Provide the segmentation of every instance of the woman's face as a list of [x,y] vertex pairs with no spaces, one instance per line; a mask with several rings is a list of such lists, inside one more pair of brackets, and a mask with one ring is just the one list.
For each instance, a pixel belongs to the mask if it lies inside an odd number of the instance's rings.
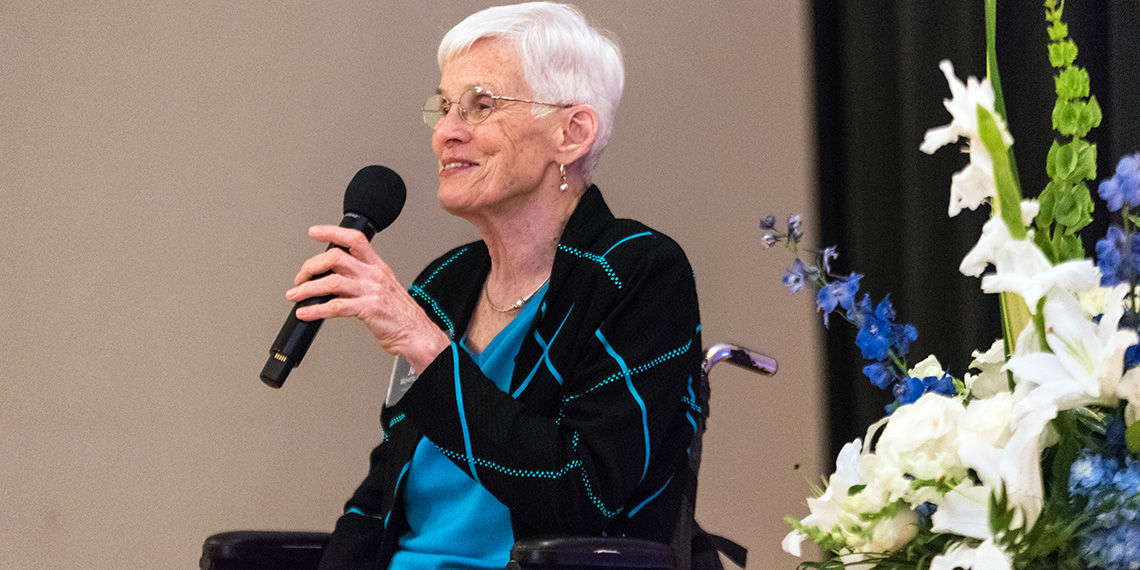
[[[500,101],[488,119],[477,125],[467,124],[459,115],[457,103],[438,123],[432,137],[433,150],[439,159],[439,184],[438,198],[442,207],[450,213],[464,217],[510,212],[521,203],[534,198],[549,167],[557,171],[554,155],[559,116],[557,112],[537,118],[532,115],[530,103]],[[495,95],[526,99],[532,98],[516,63],[513,49],[496,41],[478,40],[467,52],[445,65],[440,82],[440,93],[449,101],[457,101],[463,92],[473,87],[481,87]]]

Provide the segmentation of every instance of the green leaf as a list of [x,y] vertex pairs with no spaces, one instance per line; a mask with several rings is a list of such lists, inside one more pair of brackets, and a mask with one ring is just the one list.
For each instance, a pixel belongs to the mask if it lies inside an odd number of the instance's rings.
[[857,494],[866,488],[866,483],[861,485],[854,485],[848,488],[848,496],[853,496]]
[[1068,100],[1086,97],[1089,95],[1089,87],[1090,83],[1088,73],[1084,69],[1077,67],[1069,67],[1061,71],[1055,78],[1055,85],[1057,97]]
[[996,6],[997,0],[984,0],[984,18],[986,45],[987,76],[995,93],[994,109],[999,116],[1007,120],[1006,115],[996,52]]
[[1126,444],[1130,452],[1135,453],[1140,452],[1140,422],[1136,422],[1126,428],[1125,437]]
[[1095,96],[1092,96],[1083,110],[1083,122],[1089,129],[1094,128],[1100,125],[1103,118],[1103,113]]
[[1059,262],[1075,260],[1084,258],[1085,256],[1081,241],[1077,235],[1063,235],[1061,231],[1057,233],[1060,238],[1057,248]]
[[1014,178],[1009,157],[1009,149],[1004,142],[1001,131],[990,112],[980,105],[976,107],[979,135],[992,160],[997,197],[996,203],[1001,216],[1009,229],[1011,237],[1015,240],[1025,239],[1027,232],[1022,218],[1020,202],[1022,194]]
[[[1003,347],[1007,357],[1013,354],[1016,348],[1016,339],[1032,319],[1025,299],[1018,294],[1006,291],[999,294],[999,301],[1002,319]],[[1007,371],[1007,376],[1009,380],[1011,391],[1013,388],[1012,373]]]
[[1063,40],[1068,34],[1068,30],[1067,25],[1057,20],[1048,29],[1050,40],[1055,42]]
[[1069,226],[1077,222],[1080,216],[1079,206],[1074,198],[1074,192],[1064,192],[1058,198],[1055,207],[1055,219],[1059,225]]
[[1090,144],[1083,141],[1079,141],[1083,144],[1078,154],[1078,161],[1075,173],[1080,179],[1087,180],[1095,180],[1097,176],[1097,148],[1095,144]]
[[1140,216],[1134,215],[1128,215],[1128,219],[1133,225],[1140,226]]
[[1051,178],[1057,178],[1056,169],[1056,155],[1060,147],[1060,143],[1056,140],[1054,140],[1047,155],[1046,162],[1046,174]]
[[[1052,177],[1055,180],[1069,180],[1072,176],[1078,165],[1078,156],[1073,143],[1058,146],[1054,157],[1054,165]],[[1050,154],[1054,154],[1051,149]]]
[[[1054,206],[1056,199],[1055,183],[1050,181],[1038,196],[1039,208],[1035,221],[1038,228],[1046,231],[1052,223],[1054,216]],[[1053,150],[1051,150],[1049,155],[1053,155]],[[1056,148],[1056,141],[1053,146]]]
[[1077,56],[1077,46],[1070,40],[1065,40],[1059,42],[1050,44],[1048,47],[1050,63],[1054,68],[1059,68],[1071,65],[1075,60]]
[[1073,121],[1070,117],[1072,116],[1071,105],[1069,101],[1058,99],[1055,104],[1051,116],[1053,129],[1065,134],[1072,134],[1066,132]]
[[1036,233],[1034,234],[1033,241],[1046,256],[1050,262],[1056,264],[1058,257],[1053,245],[1048,226],[1043,226],[1039,225]]
[[1073,207],[1077,214],[1076,221],[1066,222],[1065,234],[1069,235],[1073,235],[1081,229],[1092,223],[1092,214],[1094,207],[1088,187],[1083,181],[1074,186],[1071,192]]

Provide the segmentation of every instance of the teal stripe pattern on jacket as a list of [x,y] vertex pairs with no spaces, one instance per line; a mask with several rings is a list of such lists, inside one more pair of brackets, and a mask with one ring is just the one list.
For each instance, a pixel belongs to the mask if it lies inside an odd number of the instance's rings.
[[[700,374],[701,347],[699,315],[693,271],[681,248],[670,238],[636,221],[614,218],[596,186],[585,192],[560,238],[548,288],[537,316],[518,353],[509,389],[504,392],[487,379],[465,350],[446,349],[419,377],[398,403],[381,411],[384,441],[373,451],[369,473],[346,506],[323,560],[323,569],[384,568],[407,526],[403,516],[401,474],[421,437],[426,437],[447,457],[509,508],[515,539],[554,534],[628,536],[669,543],[689,478],[686,453],[695,430],[688,416],[694,403],[689,381]],[[476,241],[448,252],[424,269],[409,290],[438,326],[457,342],[463,335],[491,265],[485,244]]]

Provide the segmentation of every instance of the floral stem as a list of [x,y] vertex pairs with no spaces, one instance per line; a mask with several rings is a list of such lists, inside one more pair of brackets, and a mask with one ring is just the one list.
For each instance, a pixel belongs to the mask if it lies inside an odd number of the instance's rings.
[[[985,0],[985,18],[987,74],[995,95],[994,109],[996,113],[1008,126],[1009,122],[1005,111],[1004,102],[996,52],[996,14],[997,0]],[[1006,152],[1015,183],[1020,187],[1019,175],[1012,147],[1009,147]]]

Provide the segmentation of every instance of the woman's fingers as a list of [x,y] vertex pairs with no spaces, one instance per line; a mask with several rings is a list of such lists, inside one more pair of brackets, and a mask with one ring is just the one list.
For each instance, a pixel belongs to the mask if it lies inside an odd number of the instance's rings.
[[316,276],[331,272],[349,274],[353,272],[352,262],[356,260],[348,253],[335,247],[305,261],[294,280],[294,285],[300,285],[311,280]]
[[363,261],[368,261],[376,256],[368,240],[362,232],[353,229],[336,226],[322,225],[310,227],[309,232],[310,237],[320,242],[334,244],[348,250],[351,255]]
[[451,341],[429,318],[398,281],[361,232],[336,226],[313,226],[308,233],[315,240],[336,245],[347,250],[332,248],[307,260],[295,278],[296,286],[286,292],[286,298],[295,302],[316,297],[333,296],[325,302],[297,308],[296,317],[306,321],[342,317],[355,317],[363,322],[383,349],[391,353],[405,354],[415,366],[424,367]]

